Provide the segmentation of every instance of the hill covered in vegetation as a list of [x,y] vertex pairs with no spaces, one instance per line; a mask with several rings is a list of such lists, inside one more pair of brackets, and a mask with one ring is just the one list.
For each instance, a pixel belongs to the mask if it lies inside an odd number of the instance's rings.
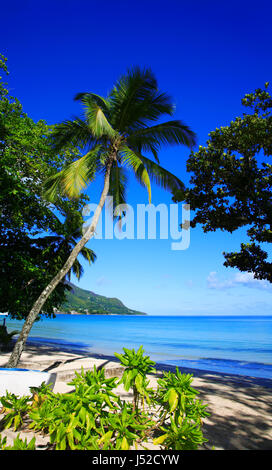
[[110,298],[96,294],[94,292],[82,289],[70,283],[72,289],[68,292],[66,296],[66,300],[59,309],[59,311],[64,313],[95,314],[102,314],[107,315],[111,314],[124,315],[146,315],[145,313],[130,309],[123,304],[119,299],[115,298]]

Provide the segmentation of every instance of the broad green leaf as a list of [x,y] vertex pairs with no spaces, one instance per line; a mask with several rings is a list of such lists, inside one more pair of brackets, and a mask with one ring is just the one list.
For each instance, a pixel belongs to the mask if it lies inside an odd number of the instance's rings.
[[68,432],[66,436],[67,436],[67,440],[70,448],[73,450],[75,449],[74,441],[74,437],[73,432]]
[[66,450],[66,436],[64,436],[60,442],[59,445],[59,449],[62,450]]
[[143,395],[144,394],[143,381],[143,377],[142,375],[138,373],[135,379],[135,385],[138,392]]
[[94,137],[99,138],[103,136],[110,138],[114,138],[118,133],[113,129],[105,115],[102,109],[97,103],[96,101],[90,98],[85,104],[85,113],[86,119]]
[[143,345],[141,345],[138,350],[137,353],[138,356],[142,356],[144,351],[143,349]]
[[101,394],[101,398],[102,396],[103,398],[110,408],[113,408],[113,405],[110,400],[108,395],[106,394]]
[[87,412],[86,409],[87,408],[81,407],[79,413],[78,412],[78,417],[80,418],[83,423],[85,423],[86,419]]
[[28,450],[35,450],[36,446],[36,439],[34,436],[30,441],[28,445]]
[[121,450],[129,450],[129,444],[125,436],[124,436],[122,440],[121,446]]
[[133,379],[132,375],[132,371],[128,370],[125,370],[123,375],[124,385],[125,390],[128,391],[131,386],[132,381]]
[[16,415],[14,419],[14,430],[16,431],[20,424],[20,416],[18,415]]
[[168,434],[164,434],[160,436],[159,437],[154,439],[153,442],[154,445],[158,445],[163,444],[163,443],[168,436]]
[[173,412],[176,408],[178,404],[178,394],[174,388],[171,388],[169,392],[168,400],[170,407],[170,412]]
[[123,365],[128,365],[129,362],[127,358],[126,358],[122,355],[118,353],[114,353],[114,354],[120,361]]
[[109,442],[112,436],[113,432],[114,431],[109,431],[103,435],[99,440],[98,442],[100,446],[102,443],[107,445]]

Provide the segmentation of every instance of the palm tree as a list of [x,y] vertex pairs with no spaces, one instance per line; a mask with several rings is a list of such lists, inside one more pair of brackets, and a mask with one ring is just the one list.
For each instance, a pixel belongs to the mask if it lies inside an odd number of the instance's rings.
[[[195,144],[195,134],[189,127],[179,120],[172,120],[153,124],[165,115],[172,116],[175,110],[171,97],[159,91],[157,82],[151,70],[134,67],[119,79],[106,98],[93,93],[78,93],[74,99],[80,101],[84,108],[84,117],[65,121],[56,126],[52,138],[53,146],[56,152],[70,143],[75,144],[85,151],[83,156],[50,178],[46,184],[46,195],[53,201],[61,190],[69,197],[74,198],[94,180],[97,174],[103,174],[104,182],[99,202],[90,225],[72,251],[62,268],[43,291],[31,309],[9,360],[8,367],[16,367],[32,325],[47,299],[70,269],[78,255],[86,244],[93,236],[107,195],[112,195],[114,206],[125,202],[126,170],[131,170],[139,182],[147,188],[149,201],[151,203],[151,180],[162,187],[173,192],[184,188],[183,182],[160,165],[158,153],[163,146],[184,145],[190,148]],[[146,154],[151,154],[152,158],[147,157]]]
[[[50,260],[53,260],[59,266],[70,254],[82,235],[82,224],[81,215],[79,218],[77,214],[66,214],[65,220],[62,225],[62,234],[50,235],[36,239],[35,242],[38,248],[42,249],[42,255],[45,259],[45,268],[47,264],[49,264],[48,269],[50,269]],[[77,257],[66,275],[66,279],[70,282],[72,273],[80,280],[85,270]],[[81,250],[80,254],[89,264],[94,263],[96,259],[96,255],[93,250],[85,246]]]

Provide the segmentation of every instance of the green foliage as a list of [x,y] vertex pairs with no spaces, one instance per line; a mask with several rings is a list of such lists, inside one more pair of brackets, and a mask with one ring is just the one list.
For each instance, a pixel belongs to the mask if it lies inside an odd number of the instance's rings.
[[75,98],[83,105],[84,117],[62,122],[55,127],[52,134],[52,140],[53,148],[57,151],[64,148],[68,145],[78,145],[86,154],[72,163],[67,165],[57,174],[48,179],[45,185],[47,195],[54,201],[58,194],[64,193],[71,198],[77,197],[95,177],[99,173],[105,174],[107,165],[111,161],[111,169],[109,193],[113,199],[113,210],[119,203],[125,203],[126,175],[126,170],[131,170],[138,181],[147,189],[150,203],[151,199],[151,181],[170,191],[183,189],[183,184],[179,178],[169,172],[159,165],[158,154],[162,147],[177,145],[184,145],[190,148],[195,144],[196,135],[189,127],[179,120],[168,121],[156,125],[152,125],[165,115],[173,115],[175,109],[171,97],[159,90],[157,81],[151,70],[134,67],[118,79],[106,98],[93,93],[78,93]]
[[272,98],[268,88],[270,83],[266,83],[264,89],[256,89],[253,93],[247,94],[241,101],[246,110],[242,116],[235,119],[227,126],[218,128],[209,134],[209,139],[205,147],[200,146],[197,152],[192,152],[187,162],[187,170],[191,172],[190,187],[185,191],[177,191],[174,196],[175,201],[186,201],[194,212],[194,217],[191,223],[192,228],[201,223],[204,232],[214,231],[218,229],[225,230],[231,233],[241,227],[247,227],[248,240],[241,244],[240,252],[223,253],[225,257],[224,266],[237,268],[241,271],[253,272],[256,279],[266,279],[272,283],[272,263],[268,261],[268,252],[266,244],[272,242],[271,219],[272,197],[272,166],[270,160],[272,153]]
[[6,442],[7,441],[6,437],[2,439],[0,434],[0,450],[15,450],[19,451],[26,450],[36,450],[36,440],[37,439],[33,438],[28,443],[26,437],[24,441],[20,438],[20,434],[18,434],[14,440],[12,446],[8,446]]
[[[177,368],[175,372],[164,372],[157,384],[157,389],[147,388],[148,381],[147,374],[154,373],[154,362],[144,355],[142,347],[138,351],[125,349],[122,355],[116,354],[125,368],[121,380],[116,377],[106,377],[106,372],[104,368],[78,372],[69,384],[74,386],[74,391],[55,395],[47,384],[31,388],[32,396],[18,398],[14,395],[9,394],[1,398],[3,417],[0,424],[3,428],[11,427],[18,431],[23,424],[36,432],[41,432],[49,438],[48,450],[126,450],[140,446],[144,448],[150,439],[163,449],[192,450],[198,449],[205,441],[202,431],[202,419],[208,415],[206,408],[196,397],[198,392],[191,387],[192,375],[184,375]],[[126,388],[142,398],[141,406],[122,399],[114,390],[121,382]],[[4,450],[14,449],[29,450],[35,447],[35,438],[28,443],[20,439],[18,435],[12,447],[7,447],[5,438],[0,438],[0,447]]]
[[4,413],[4,416],[1,422],[5,429],[12,427],[15,431],[22,425],[24,417],[28,411],[28,407],[29,397],[25,396],[21,397],[17,397],[15,394],[11,394],[7,392],[5,397],[0,397],[0,401],[2,405],[1,413]]
[[[79,150],[71,145],[57,154],[53,152],[49,144],[49,138],[54,128],[47,125],[45,121],[34,122],[23,110],[21,103],[9,94],[5,84],[0,80],[0,271],[0,311],[8,311],[12,317],[21,319],[27,315],[34,302],[53,277],[63,265],[80,236],[83,222],[81,211],[88,198],[83,196],[76,201],[71,201],[59,194],[53,207],[44,197],[44,181],[58,171],[63,165],[71,163],[79,154]],[[46,302],[43,313],[53,315],[53,309],[63,302],[68,288],[67,284],[61,283]],[[85,247],[81,255],[90,262],[94,261],[95,254]],[[79,279],[84,270],[77,259],[72,269]],[[0,68],[7,73],[6,59],[0,55]]]
[[5,437],[2,437],[1,433],[0,436],[0,450],[4,450],[7,445],[7,439],[6,435]]
[[82,314],[88,313],[93,314],[97,314],[140,315],[144,315],[144,313],[140,312],[130,309],[123,304],[119,299],[115,298],[111,298],[96,294],[88,290],[82,289],[74,285],[71,285],[72,289],[66,295],[66,300],[62,304],[59,309],[63,312],[68,312],[75,311]]
[[151,361],[149,356],[143,356],[143,348],[141,345],[136,353],[134,349],[130,350],[123,347],[124,353],[123,355],[116,353],[115,352],[115,356],[119,359],[121,363],[124,367],[124,372],[122,377],[120,383],[124,384],[124,387],[127,392],[132,387],[134,394],[134,409],[138,413],[139,396],[145,397],[149,402],[149,391],[147,387],[149,383],[146,378],[147,374],[153,373],[156,371],[153,367],[155,364],[155,362]]
[[160,428],[166,433],[154,440],[154,443],[163,443],[165,447],[175,450],[197,450],[199,446],[203,444],[203,438],[202,431],[199,425],[196,424],[187,419],[183,419],[181,415],[176,420],[170,417],[170,425],[168,428],[162,427]]

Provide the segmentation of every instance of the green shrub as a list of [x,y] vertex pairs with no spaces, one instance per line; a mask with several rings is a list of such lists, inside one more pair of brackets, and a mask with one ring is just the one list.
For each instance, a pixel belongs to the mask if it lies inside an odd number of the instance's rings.
[[[145,447],[146,443],[151,440],[163,449],[188,450],[198,449],[205,441],[202,431],[202,419],[208,415],[206,408],[196,397],[198,392],[191,385],[192,375],[181,373],[177,368],[175,373],[166,371],[158,380],[156,389],[150,389],[147,374],[154,373],[154,362],[144,355],[142,347],[137,351],[124,349],[124,354],[116,354],[125,369],[120,380],[116,377],[105,378],[105,369],[76,372],[74,378],[69,384],[74,386],[73,393],[55,394],[44,384],[38,388],[31,389],[32,396],[19,398],[9,394],[1,398],[3,416],[0,425],[18,430],[25,420],[30,429],[48,435],[49,439],[48,449],[65,450],[127,450],[131,448]],[[125,401],[113,392],[119,383],[124,385],[125,390],[133,392],[133,402]],[[23,442],[18,438],[14,445],[22,450],[35,446],[35,442]],[[9,449],[4,441],[0,439],[0,448]]]
[[12,446],[8,446],[6,442],[6,437],[2,439],[1,434],[0,437],[0,450],[35,450],[36,448],[36,440],[37,439],[33,438],[28,443],[26,438],[24,441],[20,438],[20,434],[18,434],[14,440]]
[[4,415],[1,421],[1,425],[6,429],[12,427],[16,431],[23,423],[23,417],[27,414],[29,407],[29,397],[25,396],[21,397],[17,397],[16,395],[7,392],[5,397],[0,397],[0,399],[2,406],[1,413],[5,414]]
[[149,374],[156,372],[154,368],[155,362],[151,361],[149,356],[143,356],[143,347],[141,346],[136,353],[134,349],[130,350],[123,348],[124,354],[115,353],[115,356],[119,359],[121,363],[124,367],[123,375],[119,383],[123,384],[126,391],[133,390],[133,402],[134,410],[138,413],[139,403],[139,399],[141,395],[144,404],[144,400],[145,398],[149,404],[151,396],[152,390],[147,388],[149,383],[146,377],[148,373]]

